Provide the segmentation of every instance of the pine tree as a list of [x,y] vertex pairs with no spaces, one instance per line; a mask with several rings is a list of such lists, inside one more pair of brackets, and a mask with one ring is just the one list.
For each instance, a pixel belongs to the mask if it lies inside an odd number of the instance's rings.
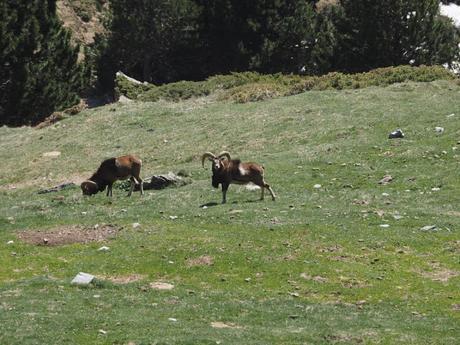
[[82,89],[85,79],[83,66],[77,63],[79,48],[71,45],[70,40],[70,33],[63,28],[56,14],[56,7],[55,0],[39,1],[41,0],[26,1],[4,0],[0,6],[0,72],[0,86],[2,90],[0,98],[0,123],[16,124],[36,123],[54,111],[73,105],[78,101],[78,94]]
[[315,41],[314,33],[315,15],[312,5],[312,1],[302,0],[287,1],[275,0],[196,0],[202,9],[200,21],[201,25],[200,36],[205,45],[204,50],[206,54],[205,61],[209,74],[224,73],[235,71],[255,70],[263,73],[284,72],[298,72],[305,64],[309,64],[310,55]]
[[195,8],[189,0],[113,0],[110,2],[111,16],[105,25],[110,36],[98,38],[98,42],[101,53],[99,58],[98,69],[99,78],[103,88],[107,88],[113,86],[114,75],[117,70],[121,70],[135,78],[143,81],[159,83],[174,81],[194,73],[193,66],[187,65],[189,55],[189,47],[193,47],[194,15]]
[[341,0],[345,15],[337,23],[337,27],[341,34],[341,43],[337,53],[340,57],[340,63],[337,68],[349,71],[361,71],[384,66],[407,64],[437,64],[452,61],[455,57],[458,40],[455,28],[439,15],[439,2],[435,0],[384,0],[380,1],[366,0]]

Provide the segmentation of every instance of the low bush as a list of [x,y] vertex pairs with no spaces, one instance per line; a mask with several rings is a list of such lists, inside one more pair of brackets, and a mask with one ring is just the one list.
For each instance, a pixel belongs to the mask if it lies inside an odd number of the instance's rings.
[[275,74],[265,75],[254,72],[233,73],[228,75],[217,75],[209,78],[205,81],[198,82],[184,81],[158,86],[150,84],[136,84],[121,76],[116,78],[116,90],[119,95],[124,95],[129,98],[144,101],[155,101],[162,99],[177,101],[194,97],[206,96],[218,90],[224,90],[218,99],[229,100],[239,103],[253,102],[275,97],[293,95],[312,90],[329,90],[356,89],[374,86],[384,86],[408,81],[421,82],[428,82],[441,79],[448,80],[456,78],[453,74],[441,66],[421,66],[417,67],[407,66],[398,66],[375,69],[369,72],[354,74],[347,74],[335,72],[320,76],[306,76]]

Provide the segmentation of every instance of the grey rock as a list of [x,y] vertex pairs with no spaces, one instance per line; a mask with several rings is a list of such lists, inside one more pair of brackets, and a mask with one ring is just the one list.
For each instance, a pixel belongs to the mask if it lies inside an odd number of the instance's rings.
[[91,283],[95,277],[95,276],[92,275],[87,273],[81,272],[77,274],[71,282],[71,284],[82,285],[87,285]]

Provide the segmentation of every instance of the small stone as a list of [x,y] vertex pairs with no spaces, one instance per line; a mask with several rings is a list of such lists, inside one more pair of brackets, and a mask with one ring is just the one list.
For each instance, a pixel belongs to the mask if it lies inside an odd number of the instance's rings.
[[104,329],[99,329],[99,334],[105,335],[106,333],[107,335],[107,331],[103,330]]
[[48,157],[55,158],[61,155],[61,152],[57,151],[50,151],[52,152],[47,152],[43,153],[42,157]]
[[379,226],[382,228],[388,228],[391,226],[388,224],[380,224]]
[[251,280],[251,278],[245,278],[245,282],[250,282]]
[[436,133],[441,134],[444,132],[444,128],[442,127],[437,127],[439,126],[435,127],[435,129]]
[[178,216],[169,216],[169,219],[174,220],[178,218]]
[[437,227],[434,225],[429,225],[425,226],[419,229],[422,231],[437,231]]
[[169,321],[173,322],[177,322],[177,319],[175,318],[168,318]]
[[98,251],[109,251],[110,249],[110,248],[106,246],[103,246],[99,248]]
[[203,208],[201,209],[207,209],[209,207],[205,205],[201,207]]
[[45,245],[49,243],[49,239],[45,238],[43,238],[43,242]]
[[386,175],[377,183],[384,185],[385,185],[393,181],[393,177],[390,175]]
[[299,293],[295,292],[288,294],[293,297],[299,297],[300,296]]
[[86,285],[90,284],[95,277],[95,276],[92,275],[87,273],[81,272],[77,274],[71,282],[71,284],[82,285]]
[[141,224],[136,222],[137,223],[133,223],[132,226],[134,229],[140,227]]
[[319,188],[323,187],[319,184],[315,184],[313,187],[313,188],[317,189],[321,189]]
[[81,213],[82,215],[86,215],[88,213],[86,211],[82,211]]
[[435,192],[438,191],[440,191],[442,189],[438,187],[433,187],[431,190]]
[[405,135],[404,134],[401,129],[396,129],[396,130],[390,133],[388,137],[390,139],[400,138],[404,138]]
[[387,193],[382,193],[382,196],[386,197],[390,195]]
[[13,242],[15,241],[11,240],[7,242],[7,245],[11,245],[15,243]]

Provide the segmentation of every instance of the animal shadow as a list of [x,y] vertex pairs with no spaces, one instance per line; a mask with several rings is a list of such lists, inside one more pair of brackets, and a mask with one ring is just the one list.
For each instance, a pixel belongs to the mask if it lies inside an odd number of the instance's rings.
[[208,207],[213,207],[219,205],[218,203],[214,202],[209,202],[204,204],[203,204],[199,206],[199,208]]

